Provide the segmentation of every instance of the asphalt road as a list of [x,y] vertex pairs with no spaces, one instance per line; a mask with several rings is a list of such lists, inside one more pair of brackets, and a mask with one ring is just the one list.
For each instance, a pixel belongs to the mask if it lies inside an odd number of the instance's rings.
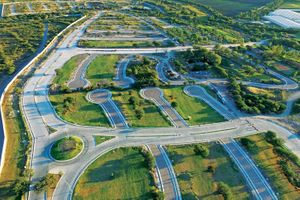
[[183,127],[187,127],[188,125],[185,121],[170,104],[163,96],[163,92],[158,88],[146,88],[141,90],[141,96],[145,98],[146,99],[153,101],[159,108],[160,110],[168,116],[168,118],[174,126],[179,128]]
[[123,88],[127,88],[131,86],[134,82],[135,81],[131,78],[126,76],[126,70],[128,65],[130,61],[133,57],[131,56],[123,58],[118,64],[117,67],[116,77],[114,79],[115,84],[119,87]]
[[98,89],[93,91],[92,91],[87,94],[87,99],[91,102],[100,105],[108,118],[112,127],[115,128],[128,128],[128,125],[125,119],[125,118],[119,109],[116,105],[111,98],[111,93],[109,90],[103,89]]
[[[54,173],[62,172],[63,174],[54,193],[54,200],[70,199],[78,179],[87,167],[98,157],[109,151],[122,146],[133,146],[149,144],[186,144],[202,142],[215,141],[226,138],[233,138],[240,137],[268,130],[272,130],[276,132],[278,136],[284,139],[287,147],[293,151],[296,155],[300,156],[300,142],[299,138],[289,131],[269,121],[255,117],[240,118],[220,123],[189,127],[182,126],[183,128],[170,127],[164,128],[144,128],[136,129],[132,128],[122,129],[115,129],[96,127],[90,127],[75,125],[64,121],[57,116],[50,103],[47,95],[49,86],[55,74],[55,70],[59,68],[73,56],[95,50],[87,49],[83,50],[76,47],[76,43],[84,31],[88,24],[92,22],[94,17],[81,25],[80,28],[74,30],[60,45],[56,51],[49,55],[47,59],[28,81],[25,86],[21,104],[24,111],[24,115],[31,131],[33,138],[33,145],[31,165],[35,173],[32,181],[37,181],[49,172]],[[76,135],[82,138],[85,143],[85,149],[83,153],[74,160],[62,163],[55,162],[49,158],[49,148],[51,144],[59,138],[67,135]],[[112,52],[122,54],[137,54],[146,52],[151,53],[170,51],[183,51],[188,47],[175,47],[173,48],[160,48],[140,49],[96,49],[95,53],[104,54],[111,54]],[[93,135],[107,135],[116,136],[116,138],[108,142],[95,146]],[[206,94],[195,92],[201,98],[203,94],[206,95],[207,103],[213,105],[217,111],[226,116],[229,114],[227,110],[214,103],[216,102]],[[43,199],[43,193],[29,192],[29,199]],[[47,126],[50,126],[58,130],[50,135]],[[101,97],[98,99],[96,95],[95,100],[101,102],[107,102]],[[158,93],[154,95],[158,95],[158,100],[161,100]]]
[[176,176],[174,172],[173,167],[168,157],[168,156],[162,146],[158,145],[151,145],[149,146],[150,148],[152,153],[155,158],[156,162],[156,165],[159,170],[162,179],[165,198],[167,200],[181,200],[181,195],[179,187],[177,181]]
[[187,95],[198,98],[200,99],[206,103],[222,115],[223,115],[223,117],[229,120],[231,119],[235,119],[237,118],[233,112],[229,111],[230,110],[221,103],[207,93],[205,89],[199,86],[195,85],[193,86],[186,86],[184,89],[184,91]]
[[85,74],[87,69],[89,65],[94,59],[97,56],[94,54],[92,55],[88,55],[79,65],[73,76],[72,81],[71,79],[68,83],[68,87],[73,90],[79,89],[80,88],[84,88],[91,84],[89,82],[86,78],[85,80]]
[[260,172],[256,165],[255,164],[250,158],[247,154],[237,143],[237,142],[232,139],[227,140],[223,139],[221,143],[232,159],[238,167],[246,180],[248,185],[250,186],[252,195],[257,199],[262,200],[276,200],[278,199],[268,182]]

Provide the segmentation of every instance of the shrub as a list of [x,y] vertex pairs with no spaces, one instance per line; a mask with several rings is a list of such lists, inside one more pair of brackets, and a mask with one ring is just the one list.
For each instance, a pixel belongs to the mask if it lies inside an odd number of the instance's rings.
[[233,195],[231,190],[228,185],[223,182],[219,182],[221,183],[218,183],[218,190],[217,190],[219,194],[221,194],[224,198],[225,200],[229,200],[233,199]]
[[208,157],[209,153],[209,149],[205,146],[200,144],[196,145],[195,144],[194,151],[196,155],[201,155],[203,158]]
[[240,140],[242,145],[245,146],[246,149],[252,151],[256,150],[255,149],[255,145],[256,146],[254,142],[248,138],[241,138],[241,140]]
[[141,152],[145,160],[146,165],[149,170],[153,170],[155,166],[155,162],[154,158],[150,152],[143,149],[142,148]]

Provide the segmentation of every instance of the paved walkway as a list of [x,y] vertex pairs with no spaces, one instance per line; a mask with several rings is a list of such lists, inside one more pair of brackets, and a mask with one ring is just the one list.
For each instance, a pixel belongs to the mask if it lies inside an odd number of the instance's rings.
[[128,125],[125,119],[125,118],[119,109],[116,105],[111,98],[111,93],[109,90],[103,89],[97,89],[87,94],[87,99],[91,102],[100,105],[104,111],[109,120],[112,127],[117,128],[128,128]]
[[170,104],[163,96],[163,92],[158,88],[146,88],[141,90],[141,95],[146,99],[153,101],[160,109],[163,112],[169,117],[169,119],[174,126],[179,128],[184,127],[188,127],[188,125],[185,121]]
[[176,175],[174,171],[171,163],[168,157],[168,156],[162,146],[158,145],[149,145],[150,149],[156,161],[156,166],[159,170],[163,185],[163,191],[165,195],[165,199],[168,200],[181,200],[181,195],[178,183],[177,182]]
[[239,145],[237,142],[232,139],[228,139],[228,140],[223,139],[221,143],[232,159],[238,167],[244,176],[248,184],[251,189],[251,193],[253,194],[256,199],[265,200],[276,200],[278,199],[271,187],[267,181],[261,173],[255,164],[247,154]]

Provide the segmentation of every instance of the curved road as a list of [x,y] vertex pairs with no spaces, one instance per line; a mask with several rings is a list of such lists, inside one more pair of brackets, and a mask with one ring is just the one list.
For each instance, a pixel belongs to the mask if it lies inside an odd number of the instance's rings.
[[[269,121],[255,117],[241,118],[215,124],[210,124],[193,127],[187,127],[182,124],[182,128],[179,129],[175,127],[144,129],[112,129],[96,127],[88,127],[70,124],[62,120],[57,116],[50,103],[47,95],[49,86],[55,74],[55,70],[60,67],[73,56],[78,54],[91,52],[102,54],[111,54],[112,52],[118,54],[127,54],[152,53],[170,51],[183,51],[188,47],[159,48],[141,49],[81,49],[76,47],[76,43],[86,27],[94,20],[92,18],[84,23],[77,29],[70,33],[55,52],[54,51],[28,81],[24,88],[23,98],[21,104],[24,111],[24,115],[31,131],[33,138],[33,144],[31,165],[35,173],[32,180],[37,181],[42,177],[46,175],[48,171],[54,173],[63,172],[63,175],[54,193],[53,200],[59,200],[70,199],[74,188],[79,177],[84,171],[96,158],[113,149],[122,146],[132,146],[148,144],[186,144],[190,143],[214,141],[230,137],[234,138],[269,130],[273,130],[282,138],[286,141],[286,146],[292,150],[296,155],[300,156],[300,142],[299,138],[287,130]],[[81,137],[85,142],[85,149],[83,153],[73,161],[64,163],[57,163],[50,159],[49,154],[49,147],[54,141],[67,134],[72,134]],[[92,137],[94,135],[106,135],[117,136],[112,140],[96,146]],[[32,192],[29,193],[29,199],[43,199],[44,194]],[[55,133],[49,134],[48,125],[58,130]],[[154,91],[157,100],[162,101],[160,94]],[[103,102],[98,100],[96,92],[94,99],[96,103]],[[215,103],[210,97],[208,100],[211,104]],[[220,107],[220,112],[228,113]],[[204,93],[200,93],[200,98]]]

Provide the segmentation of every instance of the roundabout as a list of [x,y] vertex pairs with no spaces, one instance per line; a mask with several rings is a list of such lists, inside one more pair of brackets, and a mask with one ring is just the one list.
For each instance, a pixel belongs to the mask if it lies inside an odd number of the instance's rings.
[[68,161],[75,158],[81,154],[84,148],[84,144],[82,139],[76,136],[68,136],[58,140],[52,144],[50,150],[50,157],[56,161]]

